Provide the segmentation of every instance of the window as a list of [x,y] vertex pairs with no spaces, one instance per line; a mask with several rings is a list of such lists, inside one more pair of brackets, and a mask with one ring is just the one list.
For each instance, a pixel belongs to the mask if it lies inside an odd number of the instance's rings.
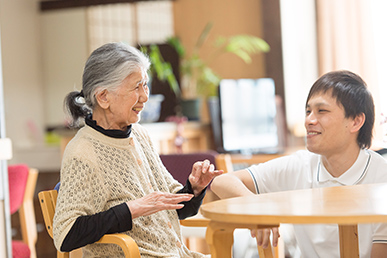
[[131,3],[109,5],[105,5],[89,7],[87,11],[87,23],[89,43],[89,49],[92,50],[106,43],[111,42],[123,41],[134,46],[138,44],[164,43],[165,39],[173,35],[173,13],[171,1],[154,1],[149,2],[142,2],[130,4]]

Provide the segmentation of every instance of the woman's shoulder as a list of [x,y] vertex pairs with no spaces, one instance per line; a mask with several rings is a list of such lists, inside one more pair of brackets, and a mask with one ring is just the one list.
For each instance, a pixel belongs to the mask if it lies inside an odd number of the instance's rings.
[[87,127],[81,127],[77,132],[74,137],[70,140],[66,146],[63,156],[65,156],[62,158],[64,158],[69,155],[74,156],[79,156],[88,155],[85,153],[90,153],[88,150],[92,148],[92,143],[89,138],[91,138],[87,132]]
[[141,124],[137,123],[133,124],[132,125],[132,131],[136,134],[137,134],[141,137],[149,138],[149,136],[148,132]]

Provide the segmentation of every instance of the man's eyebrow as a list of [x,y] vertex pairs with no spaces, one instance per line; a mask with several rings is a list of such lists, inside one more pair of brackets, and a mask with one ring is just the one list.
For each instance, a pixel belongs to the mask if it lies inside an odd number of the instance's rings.
[[[325,106],[329,106],[329,104],[324,102],[320,102],[313,104],[313,106],[318,107]],[[308,103],[306,106],[307,108],[312,106]]]

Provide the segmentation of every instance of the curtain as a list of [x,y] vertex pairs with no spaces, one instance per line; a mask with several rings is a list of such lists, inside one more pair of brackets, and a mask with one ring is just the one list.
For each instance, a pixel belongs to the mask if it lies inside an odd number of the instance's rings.
[[352,71],[360,75],[367,84],[374,98],[375,106],[375,118],[374,145],[381,141],[382,137],[382,130],[380,124],[380,113],[379,88],[377,78],[376,56],[373,39],[372,18],[370,4],[370,0],[316,0],[317,24],[319,71],[320,75],[330,71],[343,69]]

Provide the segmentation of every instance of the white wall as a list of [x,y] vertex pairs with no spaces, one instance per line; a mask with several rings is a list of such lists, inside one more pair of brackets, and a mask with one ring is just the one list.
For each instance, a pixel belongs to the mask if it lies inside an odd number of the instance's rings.
[[38,6],[38,0],[0,0],[0,18],[2,55],[5,107],[6,131],[7,137],[11,138],[15,148],[33,146],[39,139],[42,135],[44,120],[44,96],[41,65],[42,67],[40,36],[40,24]]
[[[13,1],[5,0],[0,0],[0,18],[1,40],[4,103],[6,127],[6,135],[13,140],[13,145],[20,146],[32,145],[34,140],[31,133],[27,128],[29,122],[32,130],[35,124],[35,135],[39,135],[42,130],[42,125],[44,124],[43,113],[43,95],[42,88],[39,27],[38,6],[36,0],[17,0]],[[2,200],[0,208],[1,225],[3,222],[3,214],[9,220],[9,209],[4,209]],[[0,237],[0,256],[5,257],[5,241],[3,237]],[[3,235],[4,229],[4,225],[0,226]],[[5,205],[9,204],[5,201]]]
[[42,44],[43,50],[43,79],[45,98],[45,107],[45,114],[46,124],[50,126],[56,126],[64,123],[63,100],[67,93],[74,90],[81,90],[82,86],[81,82],[83,69],[84,65],[89,54],[87,49],[88,47],[86,25],[86,13],[85,8],[75,8],[56,11],[45,12],[41,14]]

